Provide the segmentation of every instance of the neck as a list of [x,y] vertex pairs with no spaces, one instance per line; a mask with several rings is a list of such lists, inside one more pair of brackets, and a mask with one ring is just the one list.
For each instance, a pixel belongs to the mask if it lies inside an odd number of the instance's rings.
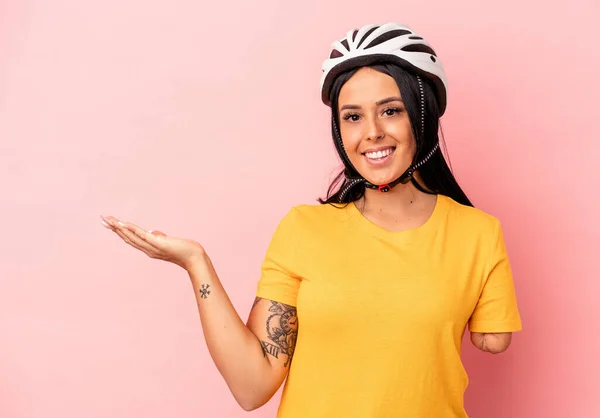
[[421,210],[424,206],[428,206],[437,199],[435,195],[424,193],[419,190],[410,182],[406,184],[398,184],[386,193],[371,189],[366,188],[364,197],[356,204],[364,212],[385,214],[393,216],[401,216],[412,213],[416,210]]

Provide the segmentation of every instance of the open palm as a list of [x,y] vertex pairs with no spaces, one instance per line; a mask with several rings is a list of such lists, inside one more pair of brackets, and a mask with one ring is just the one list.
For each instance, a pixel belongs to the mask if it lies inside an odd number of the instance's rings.
[[111,216],[106,217],[102,217],[104,226],[117,234],[124,242],[141,251],[152,258],[168,261],[186,269],[196,260],[202,257],[204,253],[204,249],[198,242],[187,239],[172,237],[165,234],[159,231],[148,231],[132,223],[128,222],[124,223]]

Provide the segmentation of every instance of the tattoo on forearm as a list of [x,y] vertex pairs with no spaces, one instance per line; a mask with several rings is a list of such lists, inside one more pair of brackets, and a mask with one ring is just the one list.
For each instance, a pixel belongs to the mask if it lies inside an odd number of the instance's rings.
[[293,356],[297,339],[298,331],[298,321],[296,308],[282,303],[271,301],[271,306],[268,311],[272,313],[268,318],[266,322],[266,328],[269,339],[274,343],[274,345],[268,342],[261,341],[264,353],[272,356],[278,358],[280,353],[288,356],[283,367],[288,366]]
[[209,284],[202,284],[200,289],[199,292],[202,298],[206,299],[211,292],[208,290],[210,286]]

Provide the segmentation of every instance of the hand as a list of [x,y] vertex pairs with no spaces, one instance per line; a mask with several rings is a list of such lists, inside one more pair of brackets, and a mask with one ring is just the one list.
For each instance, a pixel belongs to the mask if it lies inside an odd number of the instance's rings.
[[191,267],[193,263],[203,259],[205,255],[203,247],[198,243],[194,241],[186,239],[171,237],[159,231],[147,231],[131,223],[123,223],[112,216],[106,217],[101,216],[103,225],[114,232],[129,245],[143,252],[151,258],[163,260],[173,263],[187,270]]

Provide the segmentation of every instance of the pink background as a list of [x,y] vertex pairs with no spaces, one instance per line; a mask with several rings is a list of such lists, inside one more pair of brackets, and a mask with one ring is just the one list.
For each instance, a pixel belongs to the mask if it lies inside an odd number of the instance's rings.
[[[0,168],[2,236],[0,243],[0,418],[190,417],[240,417],[249,415],[238,407],[207,353],[192,290],[184,270],[137,254],[100,225],[99,214],[118,216],[146,227],[197,239],[206,246],[233,301],[245,321],[252,302],[262,258],[277,222],[292,205],[315,202],[338,165],[330,139],[328,109],[319,102],[320,66],[331,42],[356,25],[394,20],[407,23],[434,44],[446,66],[450,82],[449,109],[442,122],[456,176],[477,206],[501,218],[512,260],[525,331],[515,336],[511,350],[500,356],[484,355],[465,343],[464,358],[471,380],[465,403],[472,417],[504,418],[599,417],[600,286],[596,270],[600,228],[597,220],[600,149],[597,130],[600,115],[598,1],[425,1],[365,2],[242,0],[225,2],[112,0],[103,2],[8,0],[0,2]],[[273,418],[280,395],[250,416]]]

